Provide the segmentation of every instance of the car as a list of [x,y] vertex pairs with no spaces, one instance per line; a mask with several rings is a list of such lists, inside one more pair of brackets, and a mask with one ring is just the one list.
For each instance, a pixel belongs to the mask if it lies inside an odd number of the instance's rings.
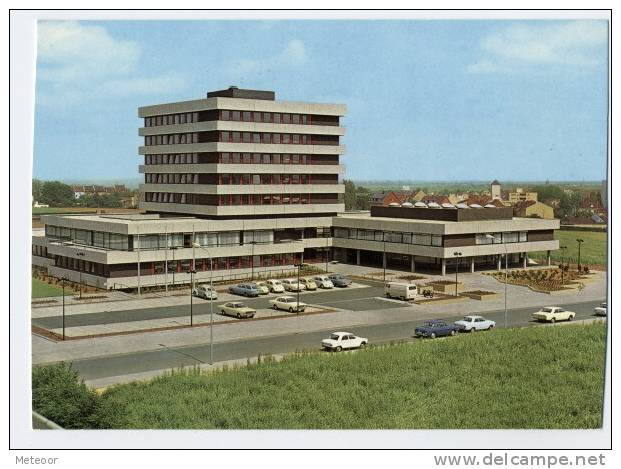
[[218,297],[216,289],[207,284],[203,284],[199,285],[196,285],[192,291],[192,295],[199,298],[208,299],[217,299]]
[[359,348],[363,348],[369,343],[367,338],[358,337],[349,332],[333,332],[329,338],[322,340],[321,347],[326,350],[337,351],[340,351],[344,349]]
[[256,312],[254,309],[247,307],[241,302],[229,302],[221,305],[219,307],[221,314],[238,318],[253,318]]
[[496,324],[495,321],[489,320],[477,315],[467,315],[461,320],[455,321],[454,324],[458,326],[461,331],[470,332],[481,330],[490,330],[494,328]]
[[257,288],[261,291],[261,294],[265,295],[269,293],[270,291],[269,287],[266,282],[257,282],[256,284]]
[[272,308],[276,310],[278,309],[287,311],[292,312],[303,312],[307,306],[305,303],[301,302],[298,303],[296,299],[290,296],[282,296],[268,301]]
[[300,278],[300,283],[304,286],[306,290],[311,291],[313,291],[317,290],[317,285],[312,278]]
[[334,287],[334,285],[327,275],[321,275],[319,276],[315,276],[313,279],[316,284],[319,288],[326,289],[330,289]]
[[415,328],[415,336],[423,338],[427,337],[433,339],[437,337],[446,336],[453,336],[459,331],[459,327],[454,324],[450,324],[442,320],[432,320],[427,322],[422,325]]
[[299,284],[297,280],[298,279],[286,279],[282,281],[282,285],[283,285],[285,290],[295,292],[299,291],[303,291],[306,289],[305,285],[300,282]]
[[333,274],[329,276],[329,278],[335,287],[340,287],[342,288],[351,285],[352,281],[347,277],[341,274]]
[[533,319],[542,322],[549,322],[554,323],[557,321],[565,321],[563,320],[571,321],[575,316],[575,312],[567,311],[560,307],[549,306],[542,308],[537,312],[532,315]]
[[280,280],[275,280],[271,279],[273,280],[267,280],[266,283],[271,293],[283,293],[285,290]]
[[607,304],[608,303],[604,302],[598,307],[595,307],[594,310],[594,314],[598,316],[607,316]]
[[240,284],[229,287],[229,292],[231,293],[248,297],[258,297],[261,293],[258,287],[251,283],[247,283],[243,284]]

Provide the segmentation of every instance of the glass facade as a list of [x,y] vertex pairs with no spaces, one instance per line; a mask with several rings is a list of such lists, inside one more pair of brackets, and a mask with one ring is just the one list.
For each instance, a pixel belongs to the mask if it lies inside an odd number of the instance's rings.
[[442,235],[437,235],[410,233],[386,231],[349,228],[344,228],[336,227],[334,230],[334,236],[338,238],[355,239],[369,241],[392,243],[421,245],[430,246],[442,246]]

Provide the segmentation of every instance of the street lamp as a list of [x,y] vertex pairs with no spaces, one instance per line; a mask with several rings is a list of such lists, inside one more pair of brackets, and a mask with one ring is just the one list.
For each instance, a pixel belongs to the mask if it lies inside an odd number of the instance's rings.
[[[505,251],[505,271],[504,294],[504,327],[507,328],[507,294],[508,272],[508,256],[506,243],[503,243]],[[502,237],[496,237],[490,234],[486,234],[485,237],[492,240],[502,242]]]
[[61,277],[62,287],[62,339],[64,342],[65,338],[65,281],[68,280],[64,277]]
[[459,260],[463,253],[459,252],[454,252],[454,256],[456,257],[456,261],[455,280],[455,295],[457,298],[458,294],[458,274]]
[[576,240],[578,244],[578,271],[582,270],[581,269],[581,245],[584,241],[583,239],[579,238],[576,239]]
[[[79,298],[82,299],[82,266],[80,261],[78,261],[79,273]],[[84,257],[85,253],[86,252],[79,252],[75,254],[80,257]]]
[[193,327],[193,305],[194,289],[193,285],[194,274],[196,273],[195,269],[190,269],[189,273],[190,273],[191,277],[190,296],[190,326]]
[[[213,259],[211,255],[209,255],[210,264],[210,343],[209,364],[213,366],[213,297],[214,293],[213,284]],[[209,251],[198,243],[194,242],[192,246],[196,248],[203,249],[208,255]]]
[[565,251],[567,248],[567,246],[560,246],[561,252],[561,285],[564,285],[564,265]]
[[383,268],[383,281],[385,284],[386,280],[386,266],[387,262],[386,253],[386,238],[385,236],[386,234],[384,230],[382,233],[383,234],[382,239],[383,237],[383,256],[382,260]]

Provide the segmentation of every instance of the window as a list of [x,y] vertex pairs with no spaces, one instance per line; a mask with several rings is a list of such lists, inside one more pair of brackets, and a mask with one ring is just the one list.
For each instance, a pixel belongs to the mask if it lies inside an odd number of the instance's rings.
[[262,161],[260,161],[264,164],[270,164],[270,154],[263,154],[262,157]]
[[291,115],[289,114],[282,114],[282,120],[283,124],[290,124],[291,122]]
[[257,174],[253,174],[255,175],[252,175],[252,184],[257,185],[261,184],[260,177],[261,176]]
[[244,111],[243,114],[243,121],[249,122],[250,120],[251,122],[251,112],[248,111]]
[[230,111],[226,110],[223,110],[221,115],[221,119],[224,120],[230,120]]
[[261,143],[261,134],[257,133],[253,133],[253,137],[252,142],[256,144]]
[[251,164],[252,162],[252,155],[249,153],[244,153],[243,156],[242,162],[245,164]]
[[255,153],[252,156],[252,160],[253,164],[260,164],[261,162],[261,154]]
[[300,122],[300,116],[297,114],[293,114],[292,117],[292,123],[295,124],[299,124]]
[[221,153],[221,155],[220,162],[224,164],[228,164],[230,161],[230,157],[229,153]]
[[281,123],[281,114],[279,113],[274,113],[273,116],[273,123]]
[[250,132],[244,132],[243,135],[243,142],[246,143],[250,143],[251,141],[251,136]]
[[240,111],[233,111],[232,114],[232,120],[235,121],[239,121],[241,120],[241,116]]
[[265,134],[262,134],[262,143],[267,144],[271,143],[271,134],[267,133],[263,133]]
[[217,234],[218,238],[218,246],[236,245],[240,245],[240,235],[238,231],[234,231],[230,232],[221,232]]
[[272,137],[272,143],[275,144],[280,144],[281,142],[281,138],[280,134],[273,134]]
[[241,136],[240,132],[232,132],[232,142],[237,143],[241,143]]
[[291,143],[295,144],[299,144],[300,142],[300,135],[296,134],[293,134],[291,137]]
[[527,242],[527,232],[523,231],[524,232],[519,232],[519,242]]
[[228,131],[224,131],[222,132],[221,133],[221,139],[219,139],[223,142],[229,142],[230,140],[230,134]]
[[288,134],[282,134],[282,143],[285,144],[289,144],[290,142],[290,135]]
[[266,113],[268,112],[264,113],[263,114],[263,122],[271,122],[271,113]]
[[259,112],[254,112],[253,114],[253,118],[254,122],[261,122],[261,113]]
[[[272,159],[272,164],[281,164],[281,154],[273,154]],[[276,134],[275,135],[276,137]]]

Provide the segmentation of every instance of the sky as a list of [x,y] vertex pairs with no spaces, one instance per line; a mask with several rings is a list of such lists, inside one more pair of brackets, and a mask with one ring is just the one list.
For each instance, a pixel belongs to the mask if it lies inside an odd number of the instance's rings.
[[354,180],[475,181],[601,180],[605,177],[608,103],[607,21],[405,20],[325,21],[39,21],[38,38],[33,178],[89,182],[138,178],[141,121],[137,116],[138,106],[206,97],[206,92],[230,87],[275,90],[277,100],[344,103],[349,110],[342,122],[346,129],[345,177]]

